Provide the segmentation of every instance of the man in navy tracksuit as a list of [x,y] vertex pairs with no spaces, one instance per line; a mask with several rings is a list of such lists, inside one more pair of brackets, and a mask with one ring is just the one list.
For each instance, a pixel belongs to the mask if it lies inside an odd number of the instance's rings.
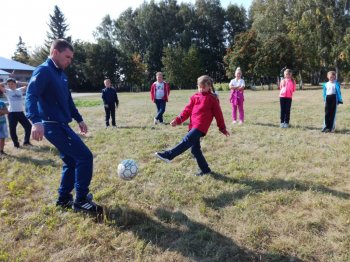
[[118,107],[119,102],[116,90],[112,87],[110,79],[105,79],[104,82],[105,87],[102,91],[102,97],[104,105],[105,111],[105,122],[106,128],[109,127],[109,120],[111,117],[112,121],[112,126],[116,128],[116,124],[115,115],[116,107]]
[[[93,170],[93,156],[89,149],[75,132],[70,128],[69,124],[73,119],[77,121],[82,134],[87,133],[87,127],[73,102],[68,86],[67,75],[62,71],[69,66],[73,57],[73,48],[71,44],[65,40],[61,39],[53,40],[50,51],[50,57],[42,64],[35,69],[28,86],[26,97],[26,105],[27,117],[32,123],[32,138],[38,141],[42,140],[43,136],[59,150],[60,156],[64,163],[62,170],[61,184],[58,191],[59,195],[56,205],[65,208],[72,208],[76,211],[81,211],[96,215],[102,212],[102,207],[92,201],[92,195],[88,193]],[[71,193],[75,187],[76,195],[74,203],[73,197]]]

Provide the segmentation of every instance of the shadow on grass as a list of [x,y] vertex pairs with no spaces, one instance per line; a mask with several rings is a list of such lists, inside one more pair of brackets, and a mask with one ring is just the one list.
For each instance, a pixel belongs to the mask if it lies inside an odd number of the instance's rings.
[[24,156],[18,156],[10,155],[6,157],[10,159],[11,158],[16,160],[17,161],[25,164],[34,163],[34,165],[39,166],[49,166],[57,167],[61,166],[54,161],[50,159],[38,159],[30,157]]
[[115,128],[110,127],[105,130],[110,130],[114,131],[112,130],[125,129],[143,129],[141,130],[150,129],[155,129],[160,126],[162,126],[169,125],[169,123],[165,123],[161,125],[142,125],[138,126],[134,125],[119,125]]
[[154,218],[140,211],[133,210],[126,208],[121,208],[114,210],[110,210],[106,212],[107,216],[106,221],[111,227],[118,227],[119,230],[129,231],[133,232],[135,236],[147,243],[151,243],[164,251],[168,250],[180,253],[184,256],[195,261],[267,261],[302,261],[298,258],[275,254],[255,253],[239,246],[231,239],[213,230],[207,226],[190,219],[186,215],[181,212],[173,212],[160,208],[155,210],[154,214]]
[[266,181],[246,179],[234,179],[223,175],[218,173],[212,173],[211,177],[217,180],[223,181],[227,183],[231,183],[242,184],[248,187],[234,192],[226,192],[221,194],[217,197],[213,198],[203,198],[206,205],[216,209],[224,207],[228,205],[232,205],[235,201],[243,198],[248,195],[252,193],[267,192],[283,190],[290,190],[301,191],[305,192],[310,190],[323,193],[324,194],[329,194],[336,197],[346,199],[350,199],[350,194],[328,188],[322,185],[317,185],[309,183],[290,180],[276,179],[271,179]]
[[[316,127],[306,126],[295,124],[291,124],[289,128],[304,129],[317,131],[321,132],[322,128],[322,125],[319,126],[321,127]],[[270,127],[280,128],[279,124],[267,123],[262,123],[258,122],[256,123],[251,123],[252,125],[256,125]],[[350,129],[342,128],[344,129],[336,129],[334,133],[337,134],[345,134],[350,135]]]
[[[46,153],[51,151],[55,154],[59,153],[56,149],[48,146],[42,146],[38,147],[36,146],[32,146],[30,147],[22,147],[19,149],[15,149],[17,150],[18,154],[16,154],[12,153],[16,151],[13,151],[5,157],[8,159],[12,159],[25,164],[33,163],[38,166],[40,166],[47,165],[56,167],[59,166],[56,162],[50,159],[41,159],[35,158],[35,152]],[[18,153],[23,152],[26,151],[26,153],[30,154],[30,156],[24,156]]]

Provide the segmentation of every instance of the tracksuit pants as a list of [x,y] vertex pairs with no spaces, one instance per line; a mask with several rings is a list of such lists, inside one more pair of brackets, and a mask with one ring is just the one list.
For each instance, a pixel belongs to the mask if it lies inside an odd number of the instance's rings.
[[237,109],[238,107],[239,114],[239,118],[241,122],[244,122],[244,110],[243,103],[244,103],[243,99],[237,99],[237,105],[236,105],[232,103],[232,117],[235,122],[237,119]]
[[325,110],[325,125],[327,129],[332,130],[333,130],[335,125],[334,124],[336,112],[337,103],[335,94],[331,95],[327,95],[326,97]]
[[21,112],[9,112],[8,117],[9,126],[10,134],[12,140],[15,147],[19,147],[19,143],[18,138],[16,131],[17,125],[19,123],[23,126],[25,133],[24,140],[23,144],[27,144],[30,143],[30,138],[32,125],[26,117],[23,111]]
[[292,98],[280,97],[280,107],[281,111],[280,120],[281,123],[285,123],[289,124],[290,119],[290,115],[292,102]]
[[107,104],[108,106],[107,108],[105,105],[104,109],[105,107],[105,121],[106,127],[109,126],[109,121],[111,117],[112,125],[112,126],[116,126],[116,120],[115,116],[116,108],[115,103],[111,103]]
[[71,129],[69,125],[64,123],[46,122],[44,125],[46,139],[56,147],[60,153],[60,157],[63,161],[62,173],[60,186],[58,190],[60,199],[70,198],[69,197],[72,191],[75,187],[76,195],[76,202],[84,201],[89,191],[89,186],[92,178],[93,168],[93,156],[91,152],[85,144],[75,132]]

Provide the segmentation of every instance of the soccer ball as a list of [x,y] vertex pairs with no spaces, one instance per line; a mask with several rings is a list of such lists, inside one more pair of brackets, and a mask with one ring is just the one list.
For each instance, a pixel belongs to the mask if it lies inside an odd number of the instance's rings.
[[123,160],[118,166],[117,173],[118,171],[118,176],[124,180],[130,180],[134,178],[137,174],[138,170],[138,167],[137,162],[131,159],[125,159],[127,160]]

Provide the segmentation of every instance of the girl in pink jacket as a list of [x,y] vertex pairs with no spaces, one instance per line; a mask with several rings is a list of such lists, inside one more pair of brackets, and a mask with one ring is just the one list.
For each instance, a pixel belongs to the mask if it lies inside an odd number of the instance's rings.
[[292,77],[292,70],[288,69],[287,68],[284,72],[284,78],[280,83],[279,87],[280,91],[280,106],[281,110],[280,121],[280,127],[283,128],[288,128],[289,126],[290,117],[290,113],[292,101],[292,96],[296,89],[296,84],[293,78]]

